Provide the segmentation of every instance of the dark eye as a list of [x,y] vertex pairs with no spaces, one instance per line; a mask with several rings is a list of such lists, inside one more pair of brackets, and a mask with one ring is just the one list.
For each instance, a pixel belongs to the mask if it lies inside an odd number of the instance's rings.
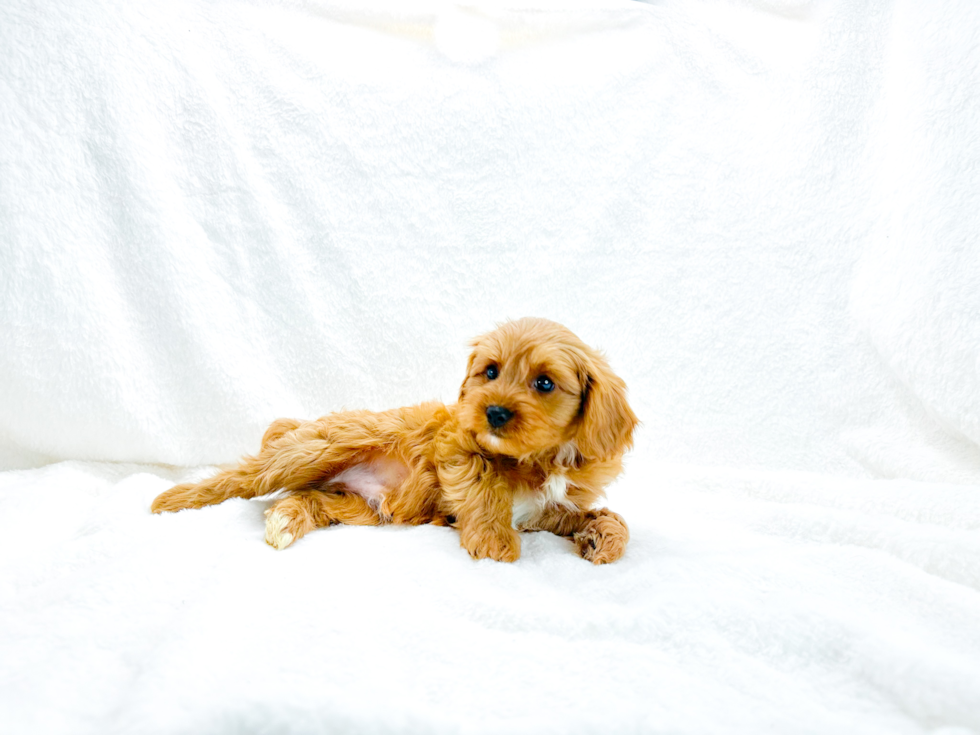
[[552,392],[556,386],[551,379],[543,375],[536,378],[534,385],[539,392],[548,393]]
[[486,368],[485,373],[487,380],[495,380],[499,375],[499,368],[495,365],[491,365]]

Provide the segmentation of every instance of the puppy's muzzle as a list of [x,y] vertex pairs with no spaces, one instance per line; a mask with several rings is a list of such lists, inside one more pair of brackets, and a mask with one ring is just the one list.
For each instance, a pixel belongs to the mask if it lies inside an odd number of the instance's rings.
[[487,420],[491,427],[495,428],[499,428],[505,425],[514,416],[513,412],[501,406],[494,405],[487,408],[486,413]]

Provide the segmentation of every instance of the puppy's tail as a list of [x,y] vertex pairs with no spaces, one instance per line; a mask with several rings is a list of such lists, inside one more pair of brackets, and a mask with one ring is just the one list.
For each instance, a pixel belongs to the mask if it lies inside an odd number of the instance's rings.
[[268,427],[263,436],[261,443],[261,448],[264,449],[274,442],[301,426],[303,422],[296,419],[286,418],[282,418],[276,420]]

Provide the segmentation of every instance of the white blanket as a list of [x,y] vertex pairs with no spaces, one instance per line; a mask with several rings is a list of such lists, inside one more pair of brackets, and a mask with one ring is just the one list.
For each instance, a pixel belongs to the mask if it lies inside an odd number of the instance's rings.
[[[980,98],[980,5],[970,0],[855,2],[824,0],[497,3],[178,0],[9,0],[0,5],[0,470],[0,729],[16,732],[672,732],[980,732]],[[270,419],[455,398],[470,338],[507,317],[552,317],[607,353],[643,422],[626,473],[609,495],[634,532],[626,558],[604,569],[585,564],[562,538],[528,534],[518,564],[471,563],[448,528],[335,528],[314,533],[280,554],[261,543],[263,502],[231,501],[215,508],[158,517],[147,512],[155,493],[253,450]]]
[[593,567],[576,556],[569,541],[547,534],[525,534],[522,557],[515,565],[470,561],[451,528],[337,527],[313,533],[281,553],[262,543],[264,502],[237,500],[203,510],[156,518],[145,510],[152,497],[186,474],[152,467],[70,462],[0,476],[2,585],[0,709],[9,732],[126,733],[348,732],[435,733],[900,733],[980,731],[980,589],[977,488],[903,481],[846,481],[819,475],[634,465],[611,499],[632,525],[627,555],[613,566]]

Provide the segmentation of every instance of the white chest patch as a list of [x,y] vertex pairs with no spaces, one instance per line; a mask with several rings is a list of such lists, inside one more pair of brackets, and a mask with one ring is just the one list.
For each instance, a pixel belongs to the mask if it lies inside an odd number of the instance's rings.
[[538,516],[548,505],[560,505],[570,508],[574,507],[567,498],[567,479],[564,473],[552,473],[546,480],[541,487],[518,493],[515,497],[512,512],[512,526],[516,528]]

